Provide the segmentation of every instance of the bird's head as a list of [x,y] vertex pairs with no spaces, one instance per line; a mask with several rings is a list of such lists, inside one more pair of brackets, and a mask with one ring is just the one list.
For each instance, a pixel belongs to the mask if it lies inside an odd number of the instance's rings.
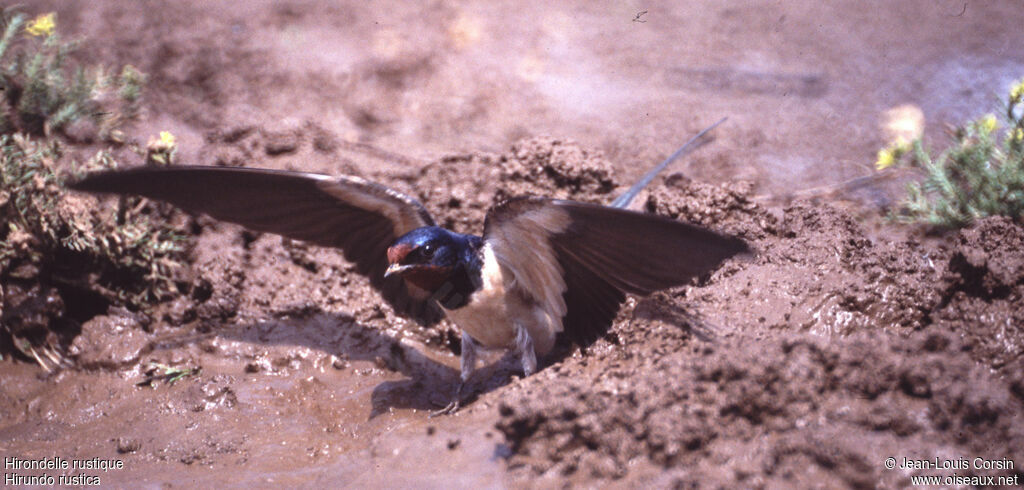
[[415,230],[399,238],[387,251],[389,266],[384,276],[400,275],[409,283],[428,292],[436,291],[444,282],[450,278],[461,260],[463,251],[459,241],[453,233],[438,227],[423,227]]

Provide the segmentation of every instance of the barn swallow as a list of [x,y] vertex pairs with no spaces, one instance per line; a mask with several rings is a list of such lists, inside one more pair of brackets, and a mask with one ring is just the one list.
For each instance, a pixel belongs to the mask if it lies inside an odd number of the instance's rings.
[[460,382],[452,402],[438,414],[458,410],[464,387],[475,368],[478,347],[512,349],[527,377],[537,369],[537,358],[551,352],[560,334],[585,345],[605,333],[626,294],[644,295],[683,284],[718,267],[726,259],[749,250],[742,240],[658,215],[623,209],[650,180],[710,128],[706,129],[657,167],[610,206],[531,196],[516,197],[494,205],[486,215],[482,236],[458,233],[437,226],[425,207],[413,197],[358,177],[247,168],[201,167],[148,167],[93,173],[69,187],[90,192],[140,195],[249,228],[339,249],[399,313],[429,324],[445,315],[461,329]]

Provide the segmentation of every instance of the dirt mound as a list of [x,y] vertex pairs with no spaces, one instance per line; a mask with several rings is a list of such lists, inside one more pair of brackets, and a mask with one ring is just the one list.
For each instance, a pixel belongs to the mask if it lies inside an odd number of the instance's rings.
[[613,177],[612,166],[600,153],[587,150],[572,142],[545,137],[522,139],[515,143],[508,152],[499,155],[476,153],[446,157],[423,168],[415,180],[415,188],[418,196],[431,211],[435,213],[440,225],[465,233],[481,233],[484,216],[491,206],[507,198],[522,195],[535,195],[607,204],[615,197],[619,184]]
[[598,361],[608,369],[590,369],[556,383],[537,383],[502,401],[499,427],[511,445],[510,467],[566,476],[579,473],[588,478],[616,478],[628,475],[640,460],[669,471],[663,478],[713,482],[724,485],[848,486],[899,485],[902,474],[885,470],[881,460],[888,455],[910,455],[954,447],[953,453],[1011,455],[1024,441],[1020,400],[1011,395],[1003,384],[962,352],[958,342],[946,336],[921,333],[904,340],[878,331],[831,339],[787,333],[765,340],[739,336],[708,345],[686,346],[666,356],[644,356],[635,350],[629,364],[615,363],[628,355]]
[[755,239],[758,255],[753,262],[727,264],[700,288],[686,288],[642,300],[612,328],[619,345],[596,348],[568,360],[554,372],[526,380],[501,402],[499,428],[510,443],[510,466],[532,474],[553,474],[573,478],[653,479],[661,483],[703,481],[723,485],[870,486],[903,484],[905,472],[887,470],[881,463],[886,455],[980,454],[1009,458],[1024,441],[1024,406],[1019,375],[1000,376],[987,369],[1019,359],[1021,226],[995,217],[959,234],[952,255],[911,241],[875,244],[849,215],[832,207],[799,202],[785,209],[781,221],[745,200],[742,187],[715,187],[679,179],[652,192],[647,205],[706,224],[714,223]]
[[716,185],[694,181],[679,174],[673,174],[665,178],[665,186],[654,186],[649,192],[645,205],[646,211],[666,215],[684,221],[715,229],[751,240],[762,239],[778,233],[778,218],[753,201],[753,184],[745,181]]

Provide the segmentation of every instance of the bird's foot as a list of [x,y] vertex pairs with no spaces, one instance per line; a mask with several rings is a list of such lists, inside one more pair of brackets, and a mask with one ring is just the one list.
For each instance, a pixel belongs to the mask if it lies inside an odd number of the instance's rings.
[[433,418],[438,416],[455,414],[461,406],[461,402],[458,398],[454,398],[448,405],[441,409],[430,413],[429,418]]
[[461,381],[458,386],[452,401],[448,405],[441,409],[430,414],[429,418],[432,418],[443,415],[450,415],[456,413],[461,406],[461,402],[465,381]]

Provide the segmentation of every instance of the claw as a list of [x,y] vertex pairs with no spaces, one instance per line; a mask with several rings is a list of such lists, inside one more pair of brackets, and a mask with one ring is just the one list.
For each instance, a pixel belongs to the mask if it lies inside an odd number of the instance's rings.
[[431,413],[428,418],[433,418],[438,416],[455,414],[461,406],[461,401],[457,398],[450,402],[447,406],[439,410],[432,412]]
[[58,367],[64,364],[63,360],[60,354],[51,346],[45,345],[43,349],[43,354],[52,361],[55,367]]
[[465,383],[460,381],[453,400],[445,407],[437,411],[432,412],[428,418],[432,418],[443,415],[450,415],[456,413],[461,406],[461,402],[462,394]]
[[30,346],[29,351],[31,355],[44,370],[48,373],[52,372],[51,368],[47,365],[43,358],[40,355],[34,348]]

